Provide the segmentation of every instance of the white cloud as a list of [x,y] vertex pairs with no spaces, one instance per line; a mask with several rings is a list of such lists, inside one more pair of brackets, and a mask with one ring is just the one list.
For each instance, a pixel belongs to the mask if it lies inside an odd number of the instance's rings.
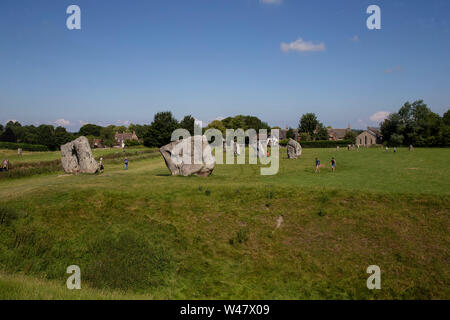
[[281,49],[283,52],[294,51],[305,52],[320,51],[324,51],[325,49],[325,44],[322,42],[318,44],[315,44],[310,41],[305,41],[301,38],[299,38],[295,41],[290,43],[281,43]]
[[115,122],[119,125],[122,125],[127,126],[132,122],[129,120],[118,120]]
[[392,112],[384,111],[379,111],[370,116],[370,121],[378,123],[382,121],[387,118],[390,114]]
[[260,0],[260,3],[274,5],[279,5],[284,1],[282,0]]
[[62,119],[58,119],[55,121],[54,122],[56,125],[64,127],[72,125],[71,124],[71,122],[67,120],[60,118]]

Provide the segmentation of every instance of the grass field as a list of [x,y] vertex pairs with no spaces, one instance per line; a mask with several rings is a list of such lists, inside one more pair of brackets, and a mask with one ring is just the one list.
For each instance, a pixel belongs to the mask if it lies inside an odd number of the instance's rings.
[[[37,152],[23,151],[22,156],[18,156],[17,150],[0,149],[0,159],[7,159],[11,162],[36,162],[49,161],[56,160],[61,158],[61,151]],[[122,149],[112,148],[102,148],[100,149],[93,149],[92,151],[95,158],[115,153],[122,152]],[[126,152],[133,152],[147,149],[141,146],[137,146],[133,147],[126,148]]]
[[[130,162],[129,170],[125,171],[120,162],[107,163],[104,174],[70,176],[57,173],[0,181],[0,299],[36,298],[41,299],[118,299],[122,298],[181,299],[450,299],[450,274],[448,268],[450,261],[450,173],[449,169],[450,149],[416,149],[413,153],[401,148],[396,154],[373,148],[354,151],[327,149],[304,149],[300,160],[288,160],[283,148],[279,174],[272,176],[260,176],[258,165],[218,165],[209,178],[170,176],[161,156]],[[81,267],[82,289],[77,291],[66,290],[66,267],[75,264]],[[382,290],[368,290],[366,267],[375,264],[381,267]],[[51,161],[56,154],[25,154],[22,161],[35,157]],[[313,162],[317,155],[324,166],[320,174],[314,174]],[[328,163],[333,155],[337,161],[337,172],[332,175]],[[276,228],[280,214],[284,217],[280,227]]]

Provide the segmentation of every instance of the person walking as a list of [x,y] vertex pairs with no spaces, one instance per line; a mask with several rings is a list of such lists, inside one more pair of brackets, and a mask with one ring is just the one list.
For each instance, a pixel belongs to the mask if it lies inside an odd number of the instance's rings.
[[101,173],[105,172],[104,171],[103,158],[101,157],[99,162],[100,172]]
[[320,173],[320,161],[316,156],[315,161],[315,173]]
[[124,162],[125,166],[125,170],[128,170],[128,158],[125,158]]
[[333,173],[335,172],[336,162],[336,161],[333,156],[331,159],[331,168]]
[[9,161],[6,159],[4,159],[2,163],[2,171],[8,171],[9,169]]

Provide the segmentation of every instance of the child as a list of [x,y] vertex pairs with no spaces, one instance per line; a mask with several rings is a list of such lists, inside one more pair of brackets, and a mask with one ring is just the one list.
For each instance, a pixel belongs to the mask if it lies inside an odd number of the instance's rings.
[[336,161],[333,156],[331,159],[331,165],[332,171],[334,174],[336,165]]
[[128,160],[126,157],[124,161],[125,165],[125,170],[128,170]]
[[100,168],[100,173],[103,173],[104,169],[103,162],[103,158],[100,158],[99,164]]
[[315,161],[315,173],[320,173],[320,161],[316,156]]

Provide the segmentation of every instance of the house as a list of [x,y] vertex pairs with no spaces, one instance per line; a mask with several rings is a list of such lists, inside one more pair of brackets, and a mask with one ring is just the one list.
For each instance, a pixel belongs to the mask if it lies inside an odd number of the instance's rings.
[[344,140],[344,138],[347,132],[351,130],[350,124],[349,126],[348,124],[348,128],[343,129],[339,129],[329,128],[327,129],[329,137],[329,140],[335,141],[340,140]]
[[371,127],[367,127],[367,130],[364,131],[356,137],[356,144],[362,146],[369,146],[382,143],[382,136],[381,132],[379,128]]
[[117,145],[123,148],[125,146],[125,142],[129,140],[131,140],[140,141],[133,130],[133,133],[120,133],[116,132],[115,135],[114,139],[116,144]]

